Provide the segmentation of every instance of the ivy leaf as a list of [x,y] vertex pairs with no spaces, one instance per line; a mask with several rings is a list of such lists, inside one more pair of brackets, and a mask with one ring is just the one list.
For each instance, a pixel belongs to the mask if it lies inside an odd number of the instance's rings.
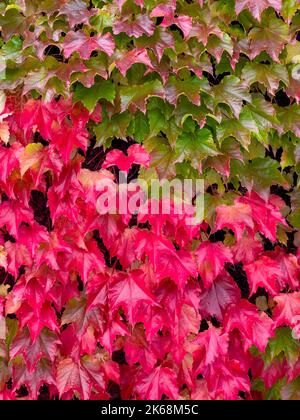
[[225,247],[222,243],[203,242],[197,249],[195,253],[196,258],[198,266],[198,270],[200,274],[204,284],[205,288],[210,288],[216,279],[221,273],[224,269],[225,263],[233,263],[232,254],[229,248]]
[[91,113],[93,112],[97,104],[100,99],[104,99],[110,102],[114,101],[116,93],[115,89],[115,85],[109,80],[105,80],[101,79],[94,84],[91,88],[87,88],[80,84],[76,86],[73,99],[75,103],[81,101],[84,105],[89,111]]
[[193,77],[185,80],[181,80],[173,76],[171,76],[166,84],[165,89],[166,98],[172,105],[176,105],[179,97],[184,94],[189,100],[192,103],[199,106],[201,101],[200,98],[200,91],[204,90],[209,88],[208,84],[205,83],[201,80],[196,77]]
[[277,327],[282,326],[287,326],[294,327],[299,323],[300,319],[300,292],[295,292],[293,293],[289,293],[281,294],[273,298],[277,305],[274,310],[273,315],[274,322],[275,322]]
[[299,5],[297,0],[283,0],[282,3],[281,14],[288,23],[290,23],[292,18],[295,14],[298,9],[298,7]]
[[125,140],[126,138],[126,131],[130,122],[131,118],[130,114],[126,110],[124,113],[116,114],[111,117],[111,119],[108,118],[107,114],[104,114],[101,124],[99,124],[94,127],[94,131],[96,135],[97,139],[97,144],[100,146],[110,139],[116,137]]
[[224,271],[219,276],[213,283],[211,287],[205,290],[200,294],[199,301],[199,308],[200,314],[204,317],[210,316],[214,316],[220,321],[222,321],[224,316],[225,311],[230,305],[238,302],[241,298],[241,294],[239,289],[231,277]]
[[170,178],[177,174],[176,173],[175,165],[178,158],[178,155],[174,149],[172,148],[167,140],[161,137],[152,137],[151,139],[147,139],[144,143],[144,146],[150,155],[151,157],[151,167],[155,168],[160,178]]
[[120,88],[121,106],[121,111],[123,112],[128,109],[132,108],[134,110],[139,109],[143,112],[146,113],[146,104],[147,100],[151,97],[159,97],[163,98],[165,96],[165,92],[162,85],[158,80],[146,82],[141,85],[125,86]]
[[300,111],[300,107],[296,104],[294,104],[288,107],[289,108],[278,109],[277,115],[279,122],[280,120],[280,125],[277,126],[279,132],[282,134],[286,133],[290,131],[293,132],[298,138],[300,135],[300,128],[299,121]]
[[256,19],[260,21],[262,12],[269,7],[272,7],[279,13],[281,9],[282,5],[282,0],[261,0],[257,1],[253,0],[238,0],[234,3],[236,3],[235,8],[237,14],[241,13],[243,10],[248,9]]
[[104,35],[97,35],[92,37],[87,35],[83,32],[78,32],[70,31],[66,36],[62,44],[62,48],[64,53],[65,58],[69,58],[73,52],[78,52],[81,58],[85,59],[89,59],[93,51],[98,50],[105,52],[109,57],[113,54],[115,47],[115,43],[113,38],[111,34],[107,33]]
[[252,160],[252,162],[247,163],[243,163],[237,160],[232,161],[231,170],[231,175],[235,175],[239,174],[239,176],[243,185],[250,190],[254,189],[262,193],[266,191],[274,182],[278,184],[284,186],[288,184],[284,177],[279,170],[279,163],[268,157],[265,158],[256,158]]
[[163,393],[172,399],[178,399],[178,391],[176,375],[171,369],[166,367],[158,366],[149,374],[145,374],[144,372],[139,375],[139,380],[137,385],[136,390],[140,397],[141,398],[147,400],[161,400]]
[[240,116],[240,120],[251,120],[253,125],[251,129],[254,135],[257,139],[261,141],[266,142],[271,128],[275,127],[278,122],[276,111],[273,106],[262,98],[258,96],[253,95],[251,104],[247,104],[243,109]]
[[232,206],[224,205],[218,206],[216,209],[216,214],[217,214],[214,231],[222,230],[225,227],[232,230],[235,233],[237,241],[241,242],[245,229],[252,233],[254,228],[254,223],[252,217],[252,211],[250,206],[246,204],[236,203]]
[[156,56],[159,62],[161,61],[166,48],[169,48],[175,51],[175,46],[173,34],[166,29],[162,27],[156,27],[155,31],[152,37],[142,37],[137,40],[137,44],[152,49]]
[[234,256],[235,261],[239,263],[241,262],[245,264],[251,263],[256,260],[259,255],[263,253],[263,244],[259,241],[254,239],[250,236],[243,236],[240,240],[236,242],[232,249]]
[[244,269],[247,275],[250,286],[250,293],[251,297],[254,293],[256,293],[259,287],[265,288],[273,297],[279,293],[279,285],[277,280],[281,277],[281,270],[278,262],[273,260],[267,256],[261,256],[252,263],[245,265]]
[[290,42],[290,37],[289,26],[281,20],[275,17],[273,17],[273,13],[269,15],[265,15],[262,21],[262,25],[258,27],[254,27],[249,33],[248,37],[250,42],[250,55],[251,59],[252,59],[259,55],[262,51],[266,51],[275,62],[279,62],[279,55],[283,49],[285,45]]
[[0,225],[3,226],[5,225],[12,236],[14,236],[17,240],[19,237],[19,228],[22,222],[29,223],[31,224],[33,221],[33,213],[31,209],[26,207],[16,200],[12,201],[7,201],[3,202],[0,206]]
[[54,332],[58,333],[59,328],[58,327],[56,316],[54,309],[50,306],[49,302],[45,302],[40,310],[36,314],[28,304],[24,303],[18,312],[20,319],[20,328],[28,327],[32,343],[36,342],[40,336],[41,332],[45,327]]
[[230,307],[224,319],[224,329],[226,332],[230,332],[237,328],[242,336],[243,338],[243,348],[248,349],[254,344],[260,351],[264,352],[270,339],[274,334],[274,326],[273,322],[265,313],[259,314],[256,306],[243,299],[239,303]]
[[53,147],[46,148],[45,149],[41,143],[31,143],[24,149],[20,157],[20,164],[21,176],[23,177],[29,169],[33,175],[35,182],[36,187],[39,184],[41,176],[48,170],[52,170],[54,174],[55,173],[60,174],[63,166],[62,162],[58,154]]
[[145,14],[138,14],[133,16],[125,16],[120,19],[115,21],[113,27],[113,32],[116,36],[124,31],[128,36],[138,38],[145,34],[149,37],[153,35],[155,28],[153,21]]
[[148,54],[146,49],[144,48],[137,48],[135,49],[130,51],[123,55],[116,61],[116,65],[117,67],[120,71],[123,76],[126,76],[126,74],[128,70],[133,64],[138,63],[144,64],[149,70],[153,70],[154,68]]
[[28,386],[29,396],[32,400],[37,400],[40,388],[44,385],[55,386],[56,382],[54,373],[53,366],[50,362],[45,359],[41,359],[32,373],[28,371],[25,364],[21,361],[15,362],[13,368],[13,387],[12,389],[14,393],[18,389],[23,385]]
[[0,157],[2,165],[2,170],[0,173],[0,178],[1,182],[5,184],[11,174],[15,169],[18,170],[20,166],[20,156],[22,152],[22,147],[17,143],[15,143],[8,149],[1,147],[0,148]]
[[7,9],[4,15],[0,15],[0,25],[3,35],[4,39],[8,40],[14,35],[19,33],[23,34],[25,27],[26,29],[26,20],[24,17],[17,8],[11,8]]
[[299,400],[300,396],[300,379],[299,377],[290,383],[283,386],[281,390],[281,399],[284,400],[290,400],[288,401],[295,400]]
[[184,251],[176,251],[172,244],[168,241],[158,236],[151,232],[140,231],[137,237],[137,244],[136,255],[141,258],[147,255],[156,272],[157,280],[160,281],[166,278],[171,278],[178,286],[180,291],[183,289],[189,277],[193,277],[196,276],[196,268],[191,253]]
[[150,161],[150,156],[142,146],[138,145],[133,145],[129,147],[127,153],[127,157],[123,152],[119,150],[114,150],[108,153],[104,162],[101,169],[105,169],[112,166],[117,166],[120,170],[125,172],[129,172],[129,170],[134,164],[141,165],[145,167],[149,167]]
[[166,121],[165,120],[165,116],[162,111],[158,108],[154,108],[156,109],[149,110],[147,114],[148,115],[149,125],[151,136],[156,136],[160,131],[164,129]]
[[218,140],[222,143],[227,138],[233,137],[247,150],[251,142],[251,137],[252,139],[253,132],[257,131],[255,123],[252,118],[242,112],[239,119],[226,119],[224,118],[220,125],[217,128],[217,136]]
[[29,373],[33,373],[40,359],[43,358],[47,359],[53,363],[55,358],[58,347],[61,343],[57,336],[57,335],[46,329],[43,329],[37,339],[33,344],[27,328],[16,336],[13,341],[10,348],[10,357],[13,359],[22,354],[29,372]]
[[139,305],[143,304],[152,305],[157,305],[155,297],[145,287],[142,280],[143,276],[143,272],[140,270],[130,272],[130,276],[122,276],[116,277],[109,287],[109,299],[112,311],[115,311],[122,306],[125,310],[125,312],[131,325],[135,325],[136,315]]
[[278,223],[286,225],[286,222],[280,211],[278,207],[271,202],[266,201],[261,198],[257,193],[252,192],[251,194],[248,194],[244,197],[237,198],[237,202],[247,204],[251,207],[252,213],[252,217],[255,222],[258,231],[259,231],[268,238],[273,241],[276,241],[276,230]]
[[59,364],[57,370],[57,384],[60,396],[62,396],[69,391],[77,391],[84,400],[90,399],[92,387],[95,384],[103,390],[105,386],[104,374],[101,369],[101,364],[96,357],[87,357],[80,361],[76,362],[69,358],[63,359]]
[[250,86],[254,83],[258,82],[264,85],[273,96],[279,87],[281,80],[287,87],[289,83],[289,79],[287,69],[283,65],[279,64],[274,64],[270,65],[259,63],[250,62],[245,65],[242,72],[242,77]]
[[270,340],[268,346],[267,353],[271,360],[277,357],[284,355],[291,364],[294,365],[298,359],[300,346],[299,341],[294,340],[290,328],[285,327],[283,328],[279,328],[276,330],[275,337]]
[[63,14],[67,15],[71,27],[81,23],[88,24],[90,17],[94,15],[97,12],[94,10],[88,10],[87,8],[87,4],[82,0],[73,0],[69,2],[63,5],[63,6],[60,10],[59,15]]
[[193,167],[201,171],[202,160],[208,156],[216,156],[221,155],[214,142],[213,137],[209,129],[203,128],[204,129],[199,129],[193,134],[187,132],[183,132],[177,140],[175,149],[178,154],[178,160],[176,161],[181,161],[185,159],[191,161]]
[[251,102],[251,97],[245,84],[241,83],[240,79],[235,76],[226,76],[219,85],[212,87],[212,93],[214,100],[215,106],[221,103],[227,104],[231,108],[233,113],[236,118],[238,118],[243,106],[243,101]]
[[[210,325],[209,329],[203,332],[199,333],[197,337],[194,341],[198,348],[194,354],[194,359],[198,360],[197,359],[197,353],[200,353],[202,359],[200,363],[206,366],[210,365],[217,359],[221,356],[221,358],[226,356],[228,352],[229,339],[228,334],[224,333],[224,334],[218,329]],[[203,371],[200,367],[200,371],[196,370],[197,373]],[[204,349],[204,356],[201,354]]]

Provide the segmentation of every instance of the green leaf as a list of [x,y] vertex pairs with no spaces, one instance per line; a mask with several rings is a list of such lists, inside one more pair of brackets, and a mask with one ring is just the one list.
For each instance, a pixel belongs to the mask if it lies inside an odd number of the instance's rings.
[[201,127],[204,124],[208,115],[211,115],[209,110],[207,109],[205,105],[197,106],[193,104],[185,97],[180,97],[174,112],[176,119],[178,125],[182,126],[188,117],[192,117]]
[[287,20],[289,24],[291,20],[294,15],[299,8],[299,1],[297,0],[283,0],[281,11],[281,15],[285,18],[283,19]]
[[240,120],[251,120],[255,126],[252,129],[253,134],[258,140],[266,142],[271,128],[275,127],[278,123],[278,119],[276,117],[276,111],[270,102],[265,101],[261,96],[257,95],[252,97],[252,102],[244,107],[240,115]]
[[288,384],[286,384],[282,386],[280,395],[282,400],[292,400],[299,401],[300,399],[300,376],[298,376],[295,380]]
[[252,132],[256,129],[255,123],[254,123],[253,119],[245,115],[241,115],[239,119],[224,119],[221,124],[217,128],[217,137],[221,144],[223,140],[229,137],[234,137],[243,147],[247,149],[251,141]]
[[268,135],[271,128],[275,126],[278,121],[276,118],[276,112],[273,106],[258,95],[254,95],[250,103],[244,106],[240,114],[239,119],[225,119],[225,117],[218,128],[217,126],[217,134],[218,140],[222,142],[227,137],[232,136],[238,140],[244,148],[248,150],[249,144],[250,146],[252,136],[254,136],[261,141],[267,141]]
[[164,133],[169,142],[172,147],[174,147],[179,135],[182,131],[182,130],[178,125],[176,122],[176,121],[175,117],[173,117],[169,119],[164,126],[161,131]]
[[157,80],[153,80],[145,83],[141,85],[128,86],[124,86],[120,88],[121,107],[122,112],[126,110],[131,106],[133,106],[133,110],[139,109],[143,112],[147,111],[146,110],[146,103],[149,97],[164,97],[164,90],[162,84]]
[[300,229],[300,209],[298,209],[293,211],[292,212],[288,217],[288,220],[295,229]]
[[298,137],[300,137],[300,109],[299,105],[295,104],[291,105],[292,106],[281,108],[283,107],[278,107],[277,113],[277,117],[280,123],[276,126],[280,134],[282,134],[286,133],[290,131],[296,135]]
[[140,111],[138,111],[135,115],[133,119],[132,119],[129,127],[128,128],[127,134],[132,137],[139,142],[142,142],[148,137],[149,133],[149,125],[147,117]]
[[143,145],[148,152],[151,156],[151,167],[155,168],[158,174],[160,179],[165,178],[173,178],[176,174],[175,165],[178,159],[178,153],[172,148],[167,140],[161,137],[153,137],[146,140]]
[[274,400],[276,401],[281,400],[281,392],[282,388],[285,383],[285,379],[280,379],[282,380],[279,380],[267,391],[266,396],[266,400]]
[[179,137],[176,143],[176,151],[178,154],[178,161],[189,160],[194,168],[201,171],[202,160],[209,156],[216,156],[220,154],[214,142],[212,134],[210,130],[206,128],[201,129],[197,129],[194,134],[187,132],[183,132]]
[[263,14],[262,22],[259,26],[255,27],[249,32],[248,37],[251,44],[251,54],[252,58],[256,57],[263,51],[267,52],[272,59],[276,62],[280,61],[279,60],[279,55],[282,51],[284,47],[290,40],[290,34],[289,25],[284,22],[280,19],[276,17],[274,10],[270,9],[270,12]]
[[122,113],[113,115],[110,120],[104,110],[102,118],[102,122],[94,127],[94,131],[97,139],[97,145],[100,146],[104,145],[109,140],[115,138],[126,140],[126,132],[131,120],[131,115],[127,112]]
[[214,98],[215,107],[221,103],[227,104],[231,109],[235,117],[238,118],[242,109],[243,105],[243,101],[251,102],[251,97],[248,91],[247,86],[240,81],[240,79],[235,76],[226,76],[219,85],[212,87],[212,94]]
[[295,364],[299,357],[300,347],[300,342],[292,337],[292,333],[291,329],[287,327],[279,328],[276,331],[275,337],[270,339],[266,353],[267,354],[266,359],[266,363],[271,363],[275,358],[285,356],[290,364]]
[[166,121],[165,117],[163,113],[160,109],[156,108],[152,109],[147,112],[149,123],[150,130],[150,134],[151,136],[155,136],[164,128]]
[[2,35],[7,40],[16,34],[22,34],[24,31],[26,27],[26,21],[24,17],[19,11],[19,10],[15,8],[11,8],[6,11],[6,12],[4,16],[0,16],[0,24]]
[[243,186],[250,190],[254,188],[258,193],[262,193],[268,190],[271,185],[278,184],[287,187],[287,182],[279,170],[279,163],[269,157],[264,158],[262,157],[258,157],[247,163],[243,163],[235,159],[231,161],[231,175],[239,178]]
[[101,79],[94,84],[91,88],[87,88],[80,84],[76,86],[73,99],[75,103],[81,101],[84,105],[89,111],[91,113],[95,108],[97,104],[100,99],[104,99],[110,102],[114,101],[116,93],[115,89],[115,85],[109,80],[105,80]]
[[166,98],[171,104],[176,105],[179,97],[183,95],[187,97],[192,104],[199,106],[200,104],[200,90],[209,91],[209,85],[206,79],[202,79],[202,80],[196,77],[191,77],[185,80],[181,80],[171,75],[168,82],[165,87]]
[[20,58],[22,62],[22,48],[23,42],[20,37],[21,36],[13,36],[9,41],[4,44],[0,51],[0,56],[4,58],[3,59],[7,60],[11,60],[18,61]]
[[281,80],[287,87],[289,82],[289,78],[288,73],[286,67],[280,64],[272,64],[270,65],[259,63],[250,62],[245,65],[242,72],[242,79],[246,81],[250,86],[254,83],[258,82],[264,85],[270,93],[274,94],[278,88]]

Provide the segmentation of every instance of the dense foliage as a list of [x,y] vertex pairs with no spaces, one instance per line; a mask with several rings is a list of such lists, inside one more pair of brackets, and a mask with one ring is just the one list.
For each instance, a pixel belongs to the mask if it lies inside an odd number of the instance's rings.
[[[300,168],[300,0],[106,0],[9,0],[0,2],[0,190],[0,398],[127,399],[300,399],[299,327],[300,323],[300,234],[299,180]],[[205,220],[198,226],[188,226],[185,215],[155,215],[132,217],[128,214],[99,214],[96,204],[104,178],[116,182],[118,168],[129,172],[129,179],[178,178],[205,178]]]

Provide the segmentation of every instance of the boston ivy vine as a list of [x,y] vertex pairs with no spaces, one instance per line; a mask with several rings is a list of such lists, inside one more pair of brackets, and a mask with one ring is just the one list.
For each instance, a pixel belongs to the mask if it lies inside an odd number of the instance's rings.
[[[8,0],[0,2],[0,268],[0,398],[5,399],[184,399],[300,399],[300,234],[299,178],[300,170],[300,0]],[[119,170],[128,172],[128,180],[175,179],[205,179],[205,218],[199,225],[189,226],[186,214],[161,215],[99,214],[97,204],[103,179],[116,184]]]

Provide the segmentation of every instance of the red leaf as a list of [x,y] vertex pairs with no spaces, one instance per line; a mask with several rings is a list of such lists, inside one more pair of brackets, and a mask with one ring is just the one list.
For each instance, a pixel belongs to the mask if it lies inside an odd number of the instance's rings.
[[89,400],[90,398],[93,385],[95,384],[104,391],[105,385],[104,375],[101,368],[101,364],[96,357],[86,357],[80,362],[75,362],[70,358],[65,359],[60,362],[57,369],[57,386],[61,397],[69,391],[73,392],[77,391],[82,399]]
[[118,68],[123,76],[126,76],[126,74],[128,70],[133,64],[137,63],[141,63],[145,65],[149,69],[153,69],[152,63],[145,48],[137,48],[131,51],[130,51],[117,60],[116,63],[117,68]]
[[136,271],[131,271],[130,275],[123,275],[117,276],[111,284],[109,288],[109,298],[110,306],[112,311],[116,311],[121,306],[124,308],[129,321],[133,325],[135,322],[136,312],[138,307],[141,303],[145,303],[151,305],[157,305],[155,298],[145,287],[142,281],[143,273],[141,270],[134,270]]
[[223,321],[223,316],[225,311],[229,305],[234,303],[238,303],[241,297],[241,293],[239,289],[235,283],[229,275],[224,271],[212,284],[211,288],[207,289],[202,292],[200,296],[199,307],[200,314],[204,317],[211,316],[215,316],[219,321]]
[[235,330],[239,331],[243,339],[243,346],[245,350],[249,349],[252,345],[256,345],[260,351],[264,352],[269,340],[274,334],[274,322],[264,313],[259,314],[256,306],[243,299],[237,304],[231,306],[226,313],[224,320],[224,330],[229,333]]
[[53,331],[58,332],[58,328],[56,315],[54,310],[49,303],[45,303],[41,309],[36,314],[29,305],[23,304],[21,308],[18,312],[20,319],[20,327],[23,328],[26,324],[29,330],[31,339],[32,339],[33,343],[38,339],[43,328],[46,327]]
[[4,183],[5,184],[7,184],[8,180],[8,179],[11,174],[15,169],[19,169],[20,165],[19,162],[21,153],[22,153],[23,148],[21,147],[19,143],[15,143],[9,148],[0,147],[0,158],[1,164],[0,181]]
[[263,246],[261,242],[252,238],[249,236],[243,236],[232,248],[233,256],[234,254],[234,259],[237,263],[241,262],[245,264],[249,264],[257,259],[257,258],[263,251]]
[[273,297],[280,291],[278,280],[282,275],[279,263],[265,255],[263,255],[255,261],[244,266],[244,269],[247,275],[250,286],[250,296],[257,292],[258,288],[261,287],[265,288]]
[[115,241],[109,249],[112,256],[117,256],[123,268],[127,268],[131,266],[135,259],[136,249],[135,242],[136,244],[137,229],[133,228],[131,229],[125,229],[124,233]]
[[10,356],[12,360],[19,355],[22,354],[29,373],[33,373],[35,370],[38,363],[41,358],[47,359],[53,363],[55,359],[60,341],[57,336],[53,333],[46,329],[43,329],[35,342],[32,342],[29,333],[27,329],[23,330],[25,331],[21,331],[13,341],[10,348]]
[[68,263],[67,264],[69,271],[74,270],[78,272],[85,285],[91,275],[97,273],[104,272],[105,264],[104,258],[95,241],[91,241],[85,245],[87,246],[86,250],[78,249],[73,249],[72,254],[68,259]]
[[145,14],[136,14],[133,20],[131,20],[131,16],[125,16],[115,21],[113,25],[113,32],[116,36],[124,31],[128,36],[138,38],[145,34],[148,36],[152,36],[155,30],[155,26],[151,19]]
[[206,241],[201,244],[196,251],[195,254],[197,261],[198,266],[198,270],[200,274],[204,284],[205,288],[210,288],[215,280],[219,274],[223,271],[225,263],[233,263],[232,254],[229,248],[225,247],[222,243],[213,243]]
[[240,391],[250,392],[250,380],[247,372],[244,370],[242,365],[236,360],[221,360],[217,363],[209,365],[203,372],[203,375],[207,382],[208,388],[210,395],[213,399],[228,400],[235,400],[240,399],[238,395]]
[[296,256],[292,254],[286,254],[282,248],[277,247],[274,252],[270,252],[267,254],[279,264],[281,270],[281,274],[279,278],[281,287],[283,289],[288,285],[292,291],[293,290],[298,289],[300,285],[300,266],[298,260]]
[[37,400],[39,392],[41,386],[46,385],[56,385],[53,366],[49,361],[45,360],[40,360],[33,372],[29,372],[25,364],[19,361],[13,365],[13,373],[12,377],[13,381],[13,385],[12,389],[14,392],[19,389],[22,385],[26,386],[29,392],[29,397],[33,400]]
[[214,327],[210,325],[210,328],[206,331],[200,333],[194,341],[193,344],[197,345],[197,349],[194,353],[194,359],[201,359],[197,360],[198,368],[195,373],[201,373],[201,365],[207,366],[213,363],[218,359],[226,356],[228,352],[228,344],[229,338],[228,334],[222,332],[222,330]]
[[278,223],[280,223],[287,227],[287,223],[277,207],[271,203],[270,199],[268,203],[261,198],[254,192],[250,193],[246,194],[246,196],[238,198],[236,201],[239,203],[247,204],[251,207],[252,215],[253,221],[254,219],[256,229],[258,230],[265,236],[272,241],[276,241],[276,230]]
[[0,226],[6,226],[10,234],[17,239],[19,238],[19,228],[22,222],[29,223],[33,223],[33,214],[32,210],[24,205],[18,201],[14,200],[9,200],[11,201],[6,201],[0,204]]
[[275,308],[273,314],[273,318],[277,328],[284,325],[293,327],[300,323],[300,292],[281,294],[273,298],[277,304]]
[[83,23],[88,24],[90,17],[94,15],[96,12],[96,10],[89,10],[87,9],[87,5],[84,1],[80,0],[71,0],[71,1],[64,4],[62,8],[61,7],[59,15],[63,14],[67,15],[71,27],[72,27],[78,24]]
[[58,111],[53,108],[51,104],[46,103],[42,101],[30,99],[26,103],[20,115],[20,126],[24,131],[24,135],[27,141],[29,140],[33,132],[38,131],[44,139],[49,140],[52,136],[52,124],[58,115]]
[[98,35],[91,37],[87,35],[83,32],[76,32],[70,31],[65,38],[62,46],[64,53],[65,58],[69,58],[73,52],[78,52],[82,59],[89,59],[92,52],[98,50],[105,52],[106,54],[110,56],[113,54],[115,47],[115,43],[113,38],[111,34],[107,33],[104,35]]
[[145,253],[149,258],[150,262],[154,267],[158,282],[166,278],[171,278],[182,290],[189,277],[196,277],[196,269],[195,264],[190,253],[186,251],[176,251],[170,242],[165,240],[164,239],[146,231],[141,231],[137,236],[137,257],[141,258]]
[[277,12],[280,12],[282,5],[282,0],[257,0],[259,1],[253,0],[237,0],[236,3],[235,9],[237,14],[241,13],[242,10],[248,9],[256,19],[260,21],[262,12],[269,7],[273,7]]
[[108,153],[106,157],[105,161],[102,166],[102,170],[112,166],[117,166],[121,171],[128,172],[130,168],[131,168],[133,164],[141,165],[145,167],[149,167],[150,161],[150,156],[142,146],[138,145],[133,145],[129,147],[127,152],[127,156],[121,151],[116,149]]
[[225,227],[232,230],[235,233],[237,241],[241,241],[245,229],[249,230],[252,234],[254,227],[254,223],[252,219],[252,213],[250,205],[240,203],[236,203],[232,206],[220,205],[216,209],[217,216],[214,231],[220,230]]
[[163,394],[174,400],[178,399],[178,392],[177,379],[175,373],[170,369],[166,367],[159,366],[154,369],[150,374],[146,374],[142,373],[139,377],[139,381],[135,388],[141,399],[148,400],[160,400]]

